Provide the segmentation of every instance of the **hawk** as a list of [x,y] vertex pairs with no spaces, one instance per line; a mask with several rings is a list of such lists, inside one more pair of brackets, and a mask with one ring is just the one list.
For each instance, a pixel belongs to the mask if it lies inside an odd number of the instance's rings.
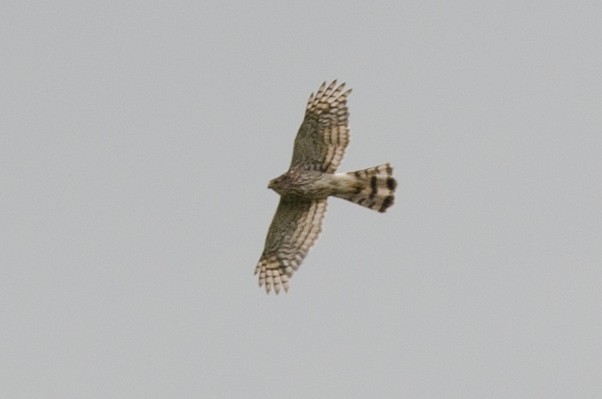
[[337,87],[336,80],[327,86],[325,81],[319,88],[316,94],[312,93],[307,103],[305,116],[295,140],[292,161],[288,171],[282,175],[270,181],[268,187],[280,194],[280,201],[272,222],[269,228],[263,252],[254,272],[259,275],[259,287],[264,285],[268,295],[273,287],[277,295],[283,289],[288,292],[290,278],[300,265],[320,233],[322,221],[326,211],[327,197],[332,196],[348,200],[379,212],[385,212],[394,202],[394,192],[397,184],[392,175],[392,168],[388,163],[363,170],[345,173],[335,173],[344,155],[345,149],[349,142],[349,136],[347,99],[352,90],[345,90],[345,82]]

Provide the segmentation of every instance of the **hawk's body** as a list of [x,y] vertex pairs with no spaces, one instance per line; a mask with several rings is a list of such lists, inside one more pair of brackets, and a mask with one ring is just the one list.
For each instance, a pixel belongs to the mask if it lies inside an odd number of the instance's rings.
[[347,98],[352,90],[343,91],[345,84],[336,87],[336,80],[327,87],[325,83],[321,85],[316,95],[311,95],[308,101],[305,117],[296,138],[291,165],[288,171],[270,182],[268,187],[274,189],[281,197],[280,203],[268,232],[264,250],[255,270],[259,275],[259,286],[265,285],[268,294],[273,287],[278,294],[281,287],[288,291],[288,280],[297,269],[320,232],[322,220],[326,210],[327,196],[334,196],[348,200],[382,213],[393,204],[396,182],[392,176],[392,169],[389,164],[354,172],[335,174],[349,140]]

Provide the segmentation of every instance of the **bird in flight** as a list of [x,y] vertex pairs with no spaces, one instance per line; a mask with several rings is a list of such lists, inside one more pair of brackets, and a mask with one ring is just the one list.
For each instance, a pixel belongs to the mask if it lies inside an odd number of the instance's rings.
[[295,138],[292,161],[288,171],[280,176],[270,181],[268,187],[280,194],[280,202],[268,231],[264,249],[254,273],[259,275],[259,287],[265,285],[266,292],[270,293],[272,287],[277,295],[282,288],[288,292],[289,280],[300,265],[319,235],[329,196],[341,198],[382,213],[394,203],[394,192],[397,184],[392,175],[393,169],[388,163],[362,170],[345,173],[335,173],[343,157],[349,141],[349,136],[347,99],[352,89],[345,90],[345,83],[337,85],[336,80],[327,86],[325,81],[319,88],[316,94],[312,93],[307,103],[304,119]]

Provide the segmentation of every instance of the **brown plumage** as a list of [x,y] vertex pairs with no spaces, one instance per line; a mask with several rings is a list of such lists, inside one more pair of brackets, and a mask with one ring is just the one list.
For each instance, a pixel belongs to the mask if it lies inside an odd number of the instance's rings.
[[291,165],[286,173],[270,181],[268,187],[276,191],[281,197],[278,208],[268,231],[264,250],[255,270],[255,274],[259,274],[259,286],[265,285],[266,292],[270,293],[272,286],[277,294],[282,287],[286,292],[289,287],[289,279],[298,268],[321,231],[321,225],[326,209],[327,197],[332,196],[342,198],[379,212],[385,212],[394,202],[394,192],[397,184],[392,175],[393,169],[388,163],[363,170],[346,173],[334,173],[342,160],[349,138],[347,98],[352,90],[344,91],[345,83],[336,87],[336,80],[329,85],[322,84],[314,97],[313,92],[309,98],[304,119],[296,137]]

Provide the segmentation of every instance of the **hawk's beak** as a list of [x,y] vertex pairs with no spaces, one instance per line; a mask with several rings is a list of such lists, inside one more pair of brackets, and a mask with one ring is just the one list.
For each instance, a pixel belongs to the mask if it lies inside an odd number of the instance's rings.
[[273,189],[273,180],[270,180],[268,185],[267,188],[269,189]]

